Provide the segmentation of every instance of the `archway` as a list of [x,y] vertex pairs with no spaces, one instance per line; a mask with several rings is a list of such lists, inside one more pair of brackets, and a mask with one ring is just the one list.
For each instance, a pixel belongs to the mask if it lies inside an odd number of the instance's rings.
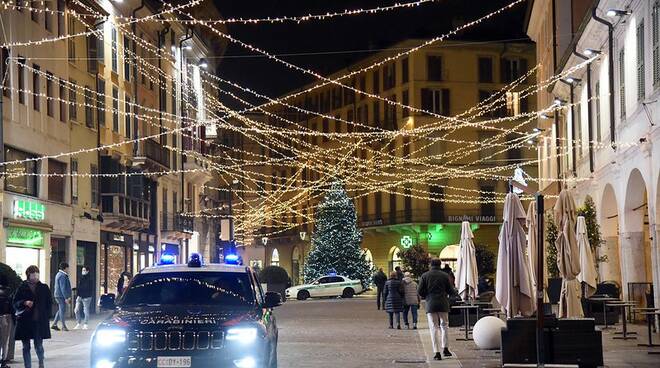
[[607,261],[599,263],[600,281],[614,281],[621,285],[621,269],[619,243],[619,226],[618,205],[614,190],[611,184],[607,184],[604,189],[601,200],[600,217],[601,230],[604,242],[597,250],[599,258],[607,257]]
[[292,267],[292,280],[295,285],[301,284],[301,275],[300,270],[302,263],[302,255],[298,246],[295,246],[292,252],[292,257],[291,261]]
[[271,260],[270,264],[274,266],[278,266],[280,265],[280,261],[279,252],[277,248],[274,248],[271,256]]
[[370,265],[370,268],[373,270],[375,266],[373,261],[373,257],[372,253],[368,248],[364,248],[365,256],[365,258]]
[[402,265],[402,260],[399,254],[400,248],[395,246],[390,249],[389,254],[389,272],[390,272],[394,271],[397,266],[401,267]]
[[650,235],[648,211],[648,200],[646,183],[639,169],[633,169],[628,178],[625,191],[625,198],[622,222],[621,243],[621,249],[622,279],[625,284],[623,288],[625,300],[636,300],[640,306],[646,306],[647,295],[650,291],[652,283],[652,277]]

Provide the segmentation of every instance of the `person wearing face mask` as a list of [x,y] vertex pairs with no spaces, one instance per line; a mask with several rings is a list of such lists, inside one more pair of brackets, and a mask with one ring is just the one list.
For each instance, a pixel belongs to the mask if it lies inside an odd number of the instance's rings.
[[33,341],[39,362],[39,368],[44,368],[44,355],[43,340],[52,338],[49,327],[49,318],[52,307],[52,300],[50,288],[46,284],[39,282],[39,268],[34,265],[27,267],[26,273],[27,279],[20,285],[15,294],[13,300],[13,305],[16,312],[17,322],[15,336],[16,340],[22,341],[22,347],[23,359],[25,368],[31,368],[31,340]]
[[82,276],[78,279],[77,290],[77,296],[75,306],[75,310],[74,308],[77,323],[74,329],[80,329],[87,330],[91,303],[93,294],[93,281],[89,273],[89,266],[82,266]]

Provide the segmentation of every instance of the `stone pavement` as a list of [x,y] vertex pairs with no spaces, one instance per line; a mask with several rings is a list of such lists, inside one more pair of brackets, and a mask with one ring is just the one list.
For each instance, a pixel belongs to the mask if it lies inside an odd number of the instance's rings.
[[[275,312],[280,330],[279,353],[279,366],[284,368],[295,367],[333,368],[374,367],[430,368],[437,367],[499,367],[500,357],[495,351],[478,351],[473,342],[455,341],[464,334],[457,328],[450,328],[449,346],[455,357],[438,362],[429,359],[433,356],[425,315],[420,313],[419,330],[389,330],[386,312],[376,310],[374,297],[361,296],[350,300],[340,299],[326,299],[301,301],[289,300]],[[603,340],[606,366],[614,368],[635,367],[660,367],[660,355],[647,355],[648,348],[638,347],[637,343],[647,343],[646,326],[633,324],[630,329],[639,333],[638,340],[613,340],[613,331],[603,333]],[[53,332],[53,338],[45,342],[47,368],[57,367],[76,368],[88,367],[89,357],[89,343],[92,331]],[[15,362],[10,365],[15,368],[23,366],[21,359],[21,342],[16,347]],[[654,334],[654,341],[660,344],[660,334]],[[100,319],[99,315],[89,326],[94,326]],[[69,327],[75,326],[75,322],[71,321]]]

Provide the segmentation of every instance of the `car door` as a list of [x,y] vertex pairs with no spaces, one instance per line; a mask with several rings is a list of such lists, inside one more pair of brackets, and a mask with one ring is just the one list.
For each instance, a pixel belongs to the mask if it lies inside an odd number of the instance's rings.
[[326,276],[327,277],[322,277],[318,279],[314,282],[312,287],[309,290],[311,298],[312,297],[318,297],[329,296],[328,292],[327,287],[331,280],[331,278]]
[[337,296],[342,295],[343,290],[344,286],[344,278],[339,276],[332,276],[334,277],[330,277],[330,281],[327,288],[328,292],[328,296]]

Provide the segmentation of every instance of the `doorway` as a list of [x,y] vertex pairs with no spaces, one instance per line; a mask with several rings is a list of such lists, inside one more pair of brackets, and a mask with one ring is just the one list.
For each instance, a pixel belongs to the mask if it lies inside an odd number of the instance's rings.
[[92,280],[93,290],[91,306],[92,306],[90,313],[95,315],[96,297],[97,294],[96,285],[97,287],[96,278],[97,243],[84,241],[77,241],[76,256],[77,263],[76,270],[76,280],[80,280],[82,276],[82,270],[83,266],[87,266],[89,270],[89,276]]

